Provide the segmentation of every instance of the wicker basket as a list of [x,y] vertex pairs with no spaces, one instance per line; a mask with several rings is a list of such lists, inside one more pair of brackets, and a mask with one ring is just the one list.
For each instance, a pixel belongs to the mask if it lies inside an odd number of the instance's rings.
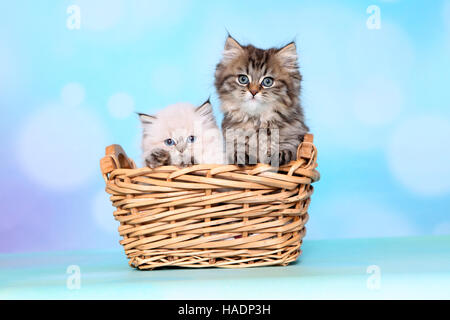
[[308,134],[297,150],[297,160],[275,170],[268,165],[260,164],[255,166],[241,167],[234,165],[196,165],[184,168],[165,166],[153,169],[146,167],[139,169],[118,144],[106,147],[106,156],[101,159],[101,170],[106,183],[106,192],[110,194],[113,206],[117,208],[113,216],[120,222],[119,233],[124,239],[119,242],[123,246],[131,266],[141,269],[150,269],[169,266],[190,267],[216,267],[235,268],[274,265],[286,265],[295,260],[301,252],[300,248],[305,232],[304,226],[308,219],[308,208],[313,190],[312,182],[318,181],[320,176],[316,169],[317,154],[312,135]]

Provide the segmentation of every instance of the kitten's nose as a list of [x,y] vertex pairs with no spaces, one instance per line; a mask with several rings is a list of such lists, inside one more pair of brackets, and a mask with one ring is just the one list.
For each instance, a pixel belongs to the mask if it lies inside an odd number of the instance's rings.
[[186,148],[186,143],[179,143],[176,145],[176,149],[181,153],[183,153]]
[[254,96],[253,97],[259,92],[259,87],[254,85],[250,85],[249,88],[250,93]]

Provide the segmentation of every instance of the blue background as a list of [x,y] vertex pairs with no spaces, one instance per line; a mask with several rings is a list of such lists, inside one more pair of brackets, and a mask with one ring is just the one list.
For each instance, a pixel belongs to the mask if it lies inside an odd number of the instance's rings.
[[[307,119],[319,151],[319,169],[323,179],[317,184],[310,210],[307,239],[321,239],[450,234],[450,104],[450,1],[175,1],[71,0],[67,1],[17,1],[0,3],[0,108],[1,170],[0,252],[12,252],[96,248],[118,248],[119,236],[98,163],[106,145],[117,143],[122,145],[130,156],[139,162],[140,126],[134,111],[152,113],[169,104],[182,101],[200,104],[210,95],[219,121],[218,101],[213,86],[214,65],[219,61],[227,30],[242,43],[250,43],[262,47],[280,46],[296,39],[301,69],[304,77],[302,99]],[[81,29],[67,28],[67,7],[76,4],[81,9]],[[371,4],[380,8],[381,29],[368,29],[367,22],[371,14],[366,11]]]

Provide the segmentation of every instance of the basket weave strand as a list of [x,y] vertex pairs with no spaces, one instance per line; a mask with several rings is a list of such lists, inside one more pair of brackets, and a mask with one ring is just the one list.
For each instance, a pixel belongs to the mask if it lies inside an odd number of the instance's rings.
[[133,160],[129,159],[118,144],[107,147],[105,156],[100,162],[102,172],[111,201],[116,210],[113,215],[120,224],[118,231],[123,238],[120,242],[124,249],[131,266],[141,269],[151,269],[170,266],[187,267],[212,267],[235,268],[274,265],[285,265],[296,260],[301,252],[300,247],[306,231],[305,225],[308,220],[308,208],[313,190],[312,183],[318,181],[320,176],[317,170],[317,153],[311,134],[307,134],[298,149],[297,159],[276,169],[265,164],[243,167],[232,165],[210,165],[204,164],[181,168],[173,166],[164,166],[152,169],[147,167],[137,168]]

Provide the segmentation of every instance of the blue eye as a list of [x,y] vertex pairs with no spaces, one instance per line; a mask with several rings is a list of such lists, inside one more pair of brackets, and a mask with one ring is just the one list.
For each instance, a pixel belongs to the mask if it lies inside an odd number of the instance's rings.
[[187,140],[190,144],[191,143],[195,142],[196,138],[196,137],[192,135],[188,137]]
[[238,82],[243,85],[245,85],[249,83],[249,80],[248,76],[244,75],[238,75]]
[[265,77],[262,81],[262,85],[265,87],[271,87],[273,85],[274,81],[274,79],[270,77]]
[[171,146],[175,145],[175,144],[174,140],[173,140],[169,138],[170,139],[167,139],[164,141],[167,146]]

